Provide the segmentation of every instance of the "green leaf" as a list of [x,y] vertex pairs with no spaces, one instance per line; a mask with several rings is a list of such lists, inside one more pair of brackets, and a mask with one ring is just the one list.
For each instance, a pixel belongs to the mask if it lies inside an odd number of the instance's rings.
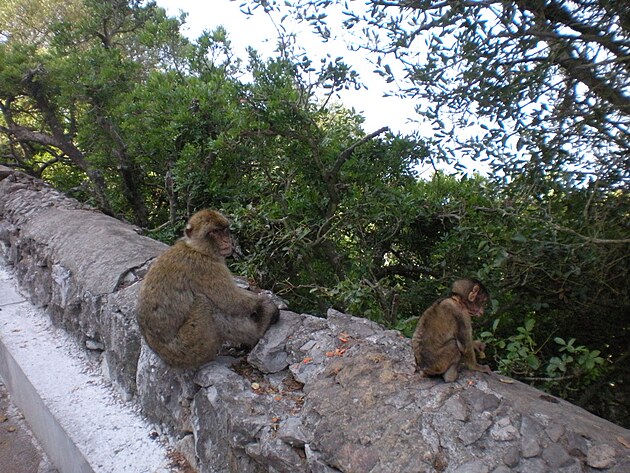
[[528,238],[520,232],[519,232],[512,237],[512,241],[518,242],[520,243],[524,243],[528,241]]
[[525,323],[525,327],[527,331],[527,332],[531,332],[535,325],[535,319],[531,318],[529,319],[527,319]]
[[527,358],[527,360],[528,366],[534,370],[537,370],[540,366],[540,362],[537,357],[533,355],[529,355]]

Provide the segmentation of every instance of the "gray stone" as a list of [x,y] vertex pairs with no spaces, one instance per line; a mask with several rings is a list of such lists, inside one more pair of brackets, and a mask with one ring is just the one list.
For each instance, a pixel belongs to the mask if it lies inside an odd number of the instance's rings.
[[305,451],[306,457],[309,470],[312,473],[340,473],[340,470],[333,468],[322,460],[322,454],[317,451],[312,449],[310,445],[305,445]]
[[305,457],[300,455],[297,450],[278,438],[270,427],[262,430],[257,442],[248,444],[245,448],[247,455],[260,463],[270,467],[278,473],[294,473],[307,471],[307,462]]
[[302,422],[301,418],[292,416],[283,421],[280,425],[277,434],[281,440],[294,447],[302,447],[306,444],[312,441],[312,437],[306,430]]
[[542,449],[537,439],[532,437],[524,437],[521,442],[521,450],[523,458],[529,458],[534,457],[540,455]]
[[464,404],[459,397],[454,396],[448,399],[445,403],[443,408],[451,416],[455,419],[461,421],[466,421],[469,416],[468,410]]
[[[143,265],[146,261],[165,249],[165,245],[137,234],[132,227],[98,212],[82,210],[68,210],[51,207],[42,211],[39,218],[28,220],[20,230],[30,235],[34,240],[46,241],[49,254],[64,255],[64,267],[75,277],[80,274],[84,291],[96,295],[107,294],[116,290],[122,277],[132,268]],[[85,247],[90,247],[89,258],[85,253]],[[74,230],[81,227],[81,231]]]
[[103,351],[105,348],[104,344],[97,340],[93,339],[87,339],[85,343],[85,345],[88,350],[97,351]]
[[615,465],[611,467],[607,470],[607,473],[626,473],[630,471],[630,455],[626,455],[616,461]]
[[461,431],[458,436],[464,445],[470,445],[474,443],[481,438],[487,429],[492,425],[492,421],[488,419],[481,418],[481,419],[473,421],[467,424]]
[[303,384],[310,384],[324,372],[325,368],[322,362],[324,360],[320,358],[316,359],[312,357],[306,357],[303,361],[293,364],[289,367],[292,374],[297,381]]
[[132,397],[136,392],[136,384],[137,370],[141,346],[141,337],[135,315],[135,307],[139,288],[139,284],[135,284],[114,293],[106,298],[103,315],[100,320],[100,331],[103,340],[105,369],[107,374],[124,397]]
[[565,432],[565,426],[558,424],[552,424],[546,427],[545,431],[549,437],[552,442],[557,442],[561,439]]
[[73,287],[70,271],[58,263],[52,265],[51,277],[54,284],[52,287],[51,303],[59,305],[61,307],[67,306],[73,295],[72,293]]
[[288,337],[296,331],[299,326],[303,322],[304,316],[288,311],[281,311],[280,316],[280,320],[268,330],[265,337],[258,342],[248,355],[248,362],[264,373],[275,373],[281,371],[289,366],[289,356],[287,352],[286,345]]
[[553,470],[549,470],[545,462],[540,458],[529,458],[531,459],[526,459],[521,462],[517,471],[521,473],[552,473]]
[[0,180],[2,180],[8,177],[13,174],[14,174],[15,171],[11,168],[7,167],[9,166],[0,165]]
[[616,451],[614,447],[606,444],[602,444],[596,445],[588,449],[587,456],[587,464],[594,468],[601,469],[610,468],[615,462]]
[[518,430],[513,426],[509,417],[503,417],[497,420],[496,420],[490,431],[491,437],[495,440],[504,442],[513,440],[519,437]]
[[578,460],[574,458],[573,458],[569,464],[558,469],[558,473],[583,473],[584,469],[582,463]]
[[327,319],[329,327],[335,335],[340,335],[344,333],[354,338],[363,339],[382,331],[384,330],[380,325],[367,319],[355,317],[330,308],[327,312]]
[[193,468],[199,469],[199,465],[197,465],[197,457],[195,449],[195,440],[193,434],[188,434],[183,437],[175,442],[175,449],[180,452]]
[[544,449],[542,453],[542,457],[546,462],[549,466],[555,469],[565,466],[572,462],[572,458],[562,446],[556,443],[551,443],[548,447]]
[[453,473],[489,473],[490,469],[482,460],[473,460],[456,467]]
[[586,440],[583,435],[574,431],[566,431],[565,434],[567,441],[567,449],[570,455],[574,456],[579,458],[586,459],[587,452],[589,448],[589,446]]
[[539,422],[532,417],[527,415],[523,415],[521,419],[521,423],[520,430],[521,436],[525,438],[528,437],[539,437],[542,431],[542,427]]
[[513,447],[508,448],[504,454],[502,459],[504,464],[509,467],[512,468],[516,467],[520,461],[520,453],[517,447],[513,446]]
[[138,398],[142,406],[142,410],[146,417],[160,425],[168,432],[178,436],[182,434],[191,432],[191,420],[190,403],[199,387],[193,382],[193,372],[168,367],[143,341],[139,361],[136,381]]
[[218,394],[215,388],[201,389],[197,394],[192,405],[193,409],[193,430],[195,441],[195,450],[202,473],[208,472],[227,473],[231,448],[228,435],[229,424],[227,410],[223,408],[214,399]]
[[489,394],[477,389],[472,389],[468,391],[470,403],[473,409],[474,410],[479,413],[496,411],[500,404],[500,400],[497,396],[493,394]]

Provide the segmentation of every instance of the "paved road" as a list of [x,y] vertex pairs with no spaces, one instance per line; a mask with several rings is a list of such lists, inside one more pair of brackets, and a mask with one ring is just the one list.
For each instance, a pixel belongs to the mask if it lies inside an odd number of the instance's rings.
[[0,473],[58,473],[37,442],[20,412],[11,401],[6,387],[0,377]]

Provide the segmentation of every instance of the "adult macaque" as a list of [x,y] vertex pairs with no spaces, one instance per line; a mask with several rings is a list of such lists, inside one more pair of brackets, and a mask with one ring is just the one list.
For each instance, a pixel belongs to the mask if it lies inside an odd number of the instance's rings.
[[412,347],[418,369],[423,376],[442,375],[445,382],[452,382],[457,379],[459,370],[462,365],[470,369],[487,373],[491,373],[489,366],[477,364],[475,350],[483,351],[486,345],[479,341],[473,341],[472,334],[471,316],[479,316],[483,315],[485,305],[489,299],[489,293],[480,281],[468,278],[455,281],[452,287],[451,296],[437,301],[424,312],[419,321],[412,339]]
[[168,365],[184,368],[197,367],[214,359],[225,341],[251,347],[255,345],[271,324],[278,321],[279,311],[275,304],[267,297],[238,287],[225,263],[225,257],[232,253],[232,244],[228,220],[219,212],[211,210],[202,210],[193,215],[186,226],[183,238],[170,248],[153,263],[142,284],[137,315],[140,329],[148,344]]

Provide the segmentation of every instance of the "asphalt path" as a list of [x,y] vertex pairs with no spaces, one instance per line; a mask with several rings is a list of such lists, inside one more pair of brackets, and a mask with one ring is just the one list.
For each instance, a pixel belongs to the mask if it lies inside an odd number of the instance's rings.
[[12,402],[6,387],[0,377],[0,472],[5,473],[58,473],[57,469],[53,466],[34,436],[20,411]]

